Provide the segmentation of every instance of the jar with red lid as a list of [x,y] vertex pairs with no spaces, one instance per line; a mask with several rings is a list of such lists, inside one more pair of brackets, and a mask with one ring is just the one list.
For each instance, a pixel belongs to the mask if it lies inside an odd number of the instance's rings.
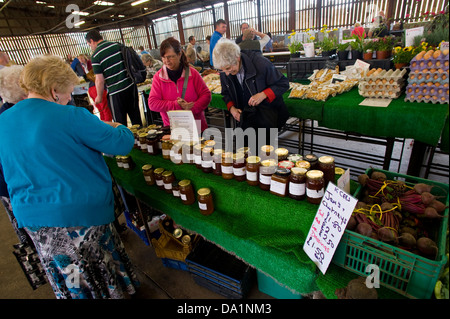
[[296,165],[292,162],[287,160],[283,160],[278,163],[278,167],[283,168],[289,169],[289,170],[293,168]]

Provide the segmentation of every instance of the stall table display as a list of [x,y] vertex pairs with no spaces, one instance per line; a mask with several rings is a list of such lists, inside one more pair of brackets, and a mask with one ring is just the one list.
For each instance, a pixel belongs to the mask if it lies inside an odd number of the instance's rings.
[[[301,294],[319,290],[328,298],[335,298],[334,291],[338,288],[344,287],[355,275],[332,264],[329,268],[325,276],[318,272],[316,266],[302,250],[305,237],[310,227],[318,207],[304,200],[298,201],[288,197],[279,197],[261,189],[233,179],[227,180],[211,173],[204,173],[193,164],[175,164],[159,155],[152,156],[137,149],[133,149],[130,154],[135,165],[134,169],[128,170],[118,167],[114,158],[105,156],[106,161],[115,179],[123,188],[151,206],[171,216],[176,223],[185,229],[199,234],[242,259],[253,267],[269,275],[281,284]],[[146,164],[152,164],[155,168],[159,167],[172,171],[178,180],[189,179],[195,190],[202,188],[210,188],[214,199],[214,212],[208,216],[201,214],[197,201],[190,205],[184,205],[181,199],[177,198],[154,185],[147,185],[141,168]],[[402,298],[398,295],[382,287],[380,295],[386,298]]]

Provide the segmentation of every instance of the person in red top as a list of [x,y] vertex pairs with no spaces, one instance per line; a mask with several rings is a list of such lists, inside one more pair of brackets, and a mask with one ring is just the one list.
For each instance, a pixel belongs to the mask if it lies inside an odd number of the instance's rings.
[[360,24],[359,22],[356,22],[354,26],[354,30],[351,32],[351,36],[356,35],[360,38],[364,38],[366,37],[365,30]]
[[[204,111],[208,106],[211,100],[211,93],[200,74],[192,67],[190,67],[185,54],[179,41],[171,37],[162,42],[160,48],[160,54],[164,65],[153,77],[152,85],[148,100],[149,109],[156,112],[160,112],[163,122],[165,126],[170,125],[169,118],[167,112],[175,110],[191,110],[195,119],[201,121],[201,129],[202,133],[207,127]],[[184,83],[186,68],[189,68],[189,74],[187,88],[184,98],[181,97]]]

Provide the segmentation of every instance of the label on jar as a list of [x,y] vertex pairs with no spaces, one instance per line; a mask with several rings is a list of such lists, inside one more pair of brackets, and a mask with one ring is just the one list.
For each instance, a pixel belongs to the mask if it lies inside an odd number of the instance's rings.
[[207,210],[207,204],[198,202],[199,206],[200,209],[203,210]]
[[286,185],[287,184],[272,180],[271,179],[270,190],[270,191],[279,194],[284,195],[286,190]]
[[204,168],[211,168],[213,165],[213,161],[211,160],[207,160],[209,161],[203,161],[201,162],[201,166]]
[[194,157],[195,156],[191,153],[187,153],[186,156],[186,157],[189,162],[193,161]]
[[176,197],[180,197],[180,192],[177,190],[173,190],[173,195]]
[[217,169],[216,168],[216,164],[213,160],[212,165],[213,170]]
[[151,176],[144,175],[146,176],[144,176],[146,182],[147,180],[148,182],[152,181],[152,180]]
[[170,150],[166,149],[163,149],[162,152],[163,156],[170,156]]
[[222,165],[222,173],[227,174],[233,174],[233,167],[231,166],[226,166]]
[[172,183],[166,183],[168,184],[164,183],[164,188],[168,190],[171,190],[172,188]]
[[246,169],[245,167],[239,168],[234,168],[233,166],[233,174],[236,176],[242,176],[246,174]]
[[182,160],[182,154],[176,153],[172,156],[174,160],[174,161],[179,162]]
[[119,162],[118,160],[117,165],[119,168],[123,168],[124,167],[124,163],[120,161]]
[[139,148],[141,145],[139,140],[138,139],[136,144],[138,145]]
[[163,184],[163,180],[156,180],[157,187],[158,186],[163,186],[164,182]]
[[142,144],[140,145],[141,149],[142,150],[147,148],[147,144]]
[[188,200],[187,199],[187,198],[186,194],[184,194],[180,193],[180,198],[184,201]]
[[257,181],[258,179],[258,173],[256,172],[247,171],[246,176],[247,176],[247,180],[252,181]]
[[123,163],[123,168],[127,169],[130,168],[129,164],[127,163]]
[[194,155],[194,158],[195,164],[200,165],[201,165],[202,161],[201,155]]
[[307,197],[312,198],[319,198],[323,197],[324,193],[324,188],[323,188],[319,190],[312,190],[308,188],[306,188],[306,191]]
[[306,186],[305,183],[296,183],[290,182],[289,185],[289,192],[290,194],[300,196],[305,194],[305,190]]
[[151,145],[147,145],[147,148],[149,153],[153,153],[153,146]]
[[260,183],[267,185],[270,185],[271,183],[271,175],[269,176],[265,176],[267,175],[260,174],[260,180],[259,178]]

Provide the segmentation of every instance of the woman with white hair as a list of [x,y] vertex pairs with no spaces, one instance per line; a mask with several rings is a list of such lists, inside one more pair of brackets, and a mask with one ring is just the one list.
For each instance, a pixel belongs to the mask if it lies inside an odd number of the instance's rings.
[[213,52],[214,66],[222,71],[220,74],[223,98],[228,109],[241,128],[245,130],[246,128],[251,127],[255,129],[260,128],[270,129],[271,128],[282,128],[286,122],[289,116],[288,111],[282,96],[289,88],[289,82],[287,78],[279,72],[269,60],[256,52],[249,51],[241,53],[240,47],[233,41],[226,39],[220,39],[216,45]]
[[[19,84],[19,79],[24,67],[19,65],[13,65],[13,66],[2,68],[0,71],[0,96],[4,102],[0,109],[0,115],[5,111],[9,109],[18,102],[26,98],[26,94]],[[15,217],[12,208],[6,182],[5,182],[2,170],[0,168],[0,200],[2,203],[9,218],[14,230],[18,237],[21,244],[31,244],[31,241],[28,237],[26,232],[23,228],[19,228]]]

